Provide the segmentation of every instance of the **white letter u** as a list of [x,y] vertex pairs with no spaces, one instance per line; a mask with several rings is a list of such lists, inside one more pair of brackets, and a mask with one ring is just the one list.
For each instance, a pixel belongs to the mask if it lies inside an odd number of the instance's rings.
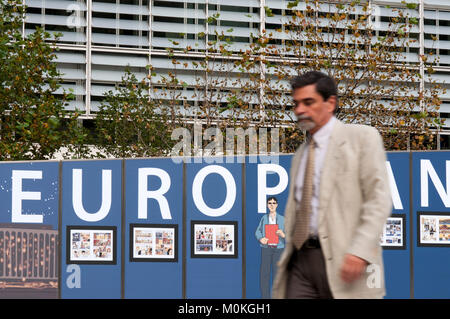
[[102,170],[102,200],[100,209],[95,213],[89,213],[84,209],[82,199],[82,169],[73,169],[73,193],[72,199],[73,207],[75,212],[79,218],[85,221],[91,222],[95,222],[99,221],[103,219],[107,216],[109,212],[111,207],[112,189],[112,170]]

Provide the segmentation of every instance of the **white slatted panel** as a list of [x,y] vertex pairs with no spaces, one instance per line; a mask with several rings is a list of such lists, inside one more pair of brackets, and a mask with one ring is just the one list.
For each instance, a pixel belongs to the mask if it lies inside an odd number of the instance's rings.
[[[93,16],[92,21],[92,44],[97,47],[114,47],[118,50],[134,48],[140,48],[142,55],[116,52],[92,53],[92,76],[91,95],[99,98],[111,88],[106,83],[119,82],[124,73],[124,67],[128,64],[135,68],[139,68],[138,77],[144,77],[149,72],[144,68],[149,60],[145,50],[149,50],[149,35],[152,41],[151,47],[161,49],[169,47],[182,48],[189,46],[196,50],[205,50],[205,39],[197,36],[207,30],[205,24],[206,19],[205,0],[172,0],[160,1],[155,6],[153,1],[144,1],[140,4],[138,0],[133,4],[109,3],[93,0],[92,5]],[[86,0],[75,1],[71,0],[27,0],[26,4],[35,11],[27,15],[26,35],[33,31],[32,26],[36,24],[60,28],[63,35],[60,40],[61,44],[72,44],[86,49]],[[208,0],[210,16],[219,12],[218,25],[208,25],[210,36],[216,30],[220,33],[233,29],[231,34],[243,42],[235,42],[232,47],[236,51],[247,48],[246,38],[259,33],[260,13],[260,0]],[[86,61],[84,52],[61,50],[57,55],[57,62],[64,79],[71,83],[65,83],[58,93],[65,89],[73,88],[76,95],[83,96],[85,92]],[[271,17],[265,17],[265,23],[270,26],[267,30],[274,33],[274,38],[279,40],[279,47],[282,47],[282,40],[290,39],[287,34],[274,32],[275,27],[288,21],[285,10],[289,1],[281,0],[265,0],[265,5],[277,12]],[[425,18],[431,20],[450,21],[450,2],[438,0],[425,0]],[[450,40],[445,39],[437,42],[425,38],[425,47],[439,49],[440,63],[450,65]],[[373,0],[374,14],[378,17],[388,18],[395,16],[391,9],[384,6],[388,3],[394,7],[401,5],[401,0]],[[159,76],[166,75],[172,66],[168,59],[153,55],[151,61]],[[81,12],[80,29],[67,29],[67,19],[73,12],[73,5]],[[450,26],[435,26],[425,24],[425,34],[446,36],[450,34]],[[196,83],[194,69],[191,64],[188,70],[180,72],[180,79],[190,84]],[[376,26],[377,31],[388,31],[388,22],[380,21]],[[415,62],[418,58],[417,53],[406,53],[405,61]],[[440,82],[450,78],[450,73],[437,74],[433,77]],[[84,102],[71,101],[68,108],[85,108]],[[321,5],[323,12],[333,12],[334,5]],[[418,10],[406,10],[409,16],[418,17]],[[91,110],[96,111],[100,101],[92,101]],[[182,90],[181,94],[190,100],[191,91]],[[302,0],[295,9],[305,9],[305,4]],[[43,8],[47,11],[45,15],[39,14],[37,8]],[[183,4],[180,8],[170,7],[170,3]],[[419,44],[415,43],[410,47],[417,50]],[[326,26],[329,22],[322,20],[321,25]],[[450,92],[442,97],[449,100]],[[119,19],[120,15],[130,15],[126,18]],[[183,19],[170,22],[170,18]],[[169,39],[177,41],[179,45],[175,45]],[[412,32],[419,31],[416,25]],[[450,112],[447,105],[444,112]],[[179,39],[180,33],[184,34],[183,38]],[[55,10],[61,10],[60,16]],[[152,17],[148,16],[151,10]],[[248,27],[242,26],[248,23]]]
[[149,14],[149,10],[147,6],[132,5],[124,4],[119,4],[119,5],[112,3],[106,3],[96,2],[94,1],[92,5],[93,11],[94,12],[118,13],[124,14],[135,15],[147,15]]
[[26,6],[30,7],[39,8],[44,8],[53,9],[66,10],[69,8],[73,8],[74,4],[75,5],[82,11],[86,11],[86,7],[85,3],[80,1],[62,0],[26,0],[25,2]]

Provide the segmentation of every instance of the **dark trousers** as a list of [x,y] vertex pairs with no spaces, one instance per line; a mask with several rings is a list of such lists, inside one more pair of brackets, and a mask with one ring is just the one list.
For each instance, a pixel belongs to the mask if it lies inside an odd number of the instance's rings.
[[288,267],[288,277],[286,295],[287,299],[332,299],[333,297],[329,287],[328,282],[323,254],[321,248],[302,248],[293,252]]
[[280,248],[262,247],[261,250],[261,256],[260,279],[260,285],[261,295],[263,299],[270,299],[271,283],[271,269],[272,271],[272,279],[275,278],[276,273],[277,269],[277,263],[284,249]]

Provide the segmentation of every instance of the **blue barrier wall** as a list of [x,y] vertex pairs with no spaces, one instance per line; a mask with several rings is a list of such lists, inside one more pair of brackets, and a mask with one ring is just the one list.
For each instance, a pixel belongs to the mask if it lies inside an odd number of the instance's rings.
[[[125,298],[182,298],[182,263],[183,247],[182,242],[184,235],[182,231],[183,214],[182,210],[183,190],[183,166],[175,164],[171,160],[161,159],[152,160],[125,160],[126,193],[125,253]],[[138,226],[145,224],[176,225],[178,231],[176,241],[176,259],[168,261],[162,261],[157,259],[138,261],[131,261],[130,240],[130,224]],[[158,194],[151,194],[139,193],[139,170],[147,185],[146,190],[153,192],[162,191],[167,201],[168,210],[154,198]],[[139,217],[139,195],[144,197],[155,196],[146,200],[147,204],[146,216]],[[165,191],[166,182],[170,182],[170,187]]]
[[[188,163],[186,167],[186,172],[187,220],[187,231],[186,246],[189,251],[186,262],[186,298],[242,298],[242,176],[243,164],[238,163],[230,164],[204,164]],[[193,221],[202,222],[211,222],[220,221],[237,222],[237,246],[237,256],[233,258],[213,258],[206,255],[192,257],[192,242],[193,238],[192,225]],[[212,208],[211,211],[199,208],[195,202],[202,199],[206,207]],[[221,171],[222,176],[212,171]],[[197,179],[204,173],[204,179]],[[198,183],[193,184],[196,179]],[[226,181],[228,181],[228,189]]]
[[[59,182],[58,178],[59,174],[59,162],[37,162],[19,163],[0,163],[0,200],[2,204],[0,206],[0,223],[34,223],[40,225],[48,225],[54,230],[58,229]],[[12,199],[13,180],[15,181],[17,189],[19,193],[16,199],[21,206],[15,206],[21,211],[16,215],[22,221],[13,220],[13,208]],[[30,192],[37,193],[36,195],[30,195]],[[33,196],[37,197],[34,199],[28,199]],[[35,218],[42,219],[36,222]],[[26,215],[21,218],[18,215]],[[22,175],[23,171],[27,172]],[[26,216],[33,216],[30,218]]]
[[[269,276],[261,278],[261,268],[262,264],[261,253],[262,249],[256,238],[255,232],[262,218],[268,211],[266,203],[266,199],[271,196],[276,196],[278,203],[277,214],[284,215],[284,211],[288,196],[289,183],[284,184],[283,175],[283,171],[289,177],[290,164],[292,156],[279,156],[279,164],[261,163],[260,158],[257,163],[246,163],[246,209],[245,207],[246,216],[246,298],[252,299],[261,297],[260,280],[265,281],[271,288],[274,271],[269,272]],[[258,212],[258,196],[262,196],[264,213]],[[266,189],[269,194],[275,193],[275,195],[258,194],[258,184],[262,189]],[[269,170],[271,165],[277,165],[279,171],[274,172]],[[281,187],[277,192],[272,189],[277,187]],[[261,171],[258,177],[258,169]]]
[[398,214],[405,217],[405,224],[403,230],[406,233],[404,245],[404,249],[383,249],[383,255],[385,272],[386,298],[400,298],[404,299],[410,297],[410,249],[411,251],[409,232],[411,219],[409,215],[410,209],[410,195],[409,197],[410,178],[409,153],[388,153],[388,164],[387,166],[388,172],[393,179],[391,182],[391,193],[395,194],[395,199],[393,205],[393,214]]
[[0,163],[0,280],[2,288],[0,292],[0,298],[58,298],[59,264],[60,259],[58,241],[60,234],[58,227],[59,188],[58,172],[59,162],[30,162],[26,163]]
[[412,221],[414,226],[413,229],[414,257],[413,261],[414,269],[414,298],[450,298],[450,277],[448,273],[450,261],[449,245],[441,247],[437,246],[419,246],[418,230],[420,226],[418,223],[418,214],[421,212],[433,214],[445,213],[449,217],[450,211],[449,212],[450,203],[448,199],[450,183],[449,175],[450,173],[448,165],[450,157],[448,152],[418,152],[412,154],[412,158],[413,178],[412,182],[413,188],[413,210]]
[[[122,160],[109,160],[107,161],[71,161],[63,162],[62,173],[62,229],[63,233],[62,244],[62,271],[61,294],[62,298],[121,298],[121,238],[122,202],[121,198],[122,190]],[[79,288],[72,286],[69,282],[76,279],[71,276],[76,275],[77,269],[67,268],[67,226],[107,226],[116,228],[115,239],[116,264],[84,264],[80,265],[81,284]],[[73,182],[76,172],[81,172],[82,178],[81,188],[82,206],[87,214],[85,219],[92,218],[101,218],[97,221],[84,221],[74,210],[74,189],[79,183]],[[104,213],[105,216],[91,216]],[[111,205],[106,205],[109,200]]]

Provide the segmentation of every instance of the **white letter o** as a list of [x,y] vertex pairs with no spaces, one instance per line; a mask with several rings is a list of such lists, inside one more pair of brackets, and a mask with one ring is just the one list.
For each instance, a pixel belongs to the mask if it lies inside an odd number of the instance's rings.
[[[221,166],[215,165],[210,165],[201,169],[194,178],[192,190],[192,194],[194,202],[197,208],[204,214],[211,217],[219,217],[224,215],[229,212],[232,208],[234,204],[236,197],[236,184],[234,179],[231,173],[225,168]],[[205,177],[212,173],[216,173],[222,176],[225,182],[226,186],[226,197],[224,202],[221,207],[217,208],[209,208],[204,201],[202,191],[202,187]]]

